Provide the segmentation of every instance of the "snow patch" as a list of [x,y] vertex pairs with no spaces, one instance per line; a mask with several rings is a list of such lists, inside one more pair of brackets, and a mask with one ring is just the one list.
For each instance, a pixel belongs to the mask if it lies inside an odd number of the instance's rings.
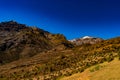
[[81,38],[83,39],[94,38],[89,36],[85,36]]

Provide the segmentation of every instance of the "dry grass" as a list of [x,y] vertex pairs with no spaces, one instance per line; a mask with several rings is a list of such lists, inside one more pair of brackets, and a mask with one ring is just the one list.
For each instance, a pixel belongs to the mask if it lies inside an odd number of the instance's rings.
[[84,72],[85,73],[78,73],[73,75],[69,77],[66,77],[59,80],[90,80],[88,75]]
[[115,60],[111,62],[106,64],[106,66],[102,69],[97,71],[90,74],[91,76],[92,77],[89,79],[93,80],[120,80],[120,61],[119,61],[115,59]]
[[96,66],[96,65],[89,68],[84,71],[85,72],[75,74],[69,77],[65,77],[60,80],[120,80],[120,61],[117,59],[116,59],[114,60],[113,61],[108,63],[109,62],[107,62],[100,64],[99,63],[99,67],[102,67],[100,69],[92,72],[90,70],[95,68]]

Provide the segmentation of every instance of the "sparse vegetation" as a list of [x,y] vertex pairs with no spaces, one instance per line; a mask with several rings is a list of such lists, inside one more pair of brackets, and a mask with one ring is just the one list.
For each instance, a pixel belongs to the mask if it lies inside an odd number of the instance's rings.
[[95,72],[93,71],[101,70],[99,69],[103,66],[97,65],[90,69],[90,72]]
[[[0,64],[1,62],[0,71],[1,72],[0,74],[1,78],[5,78],[14,80],[19,79],[25,79],[39,78],[42,80],[55,80],[60,77],[63,76],[69,76],[76,73],[80,73],[84,71],[87,68],[91,66],[96,65],[91,71],[92,72],[99,70],[102,67],[97,64],[101,63],[106,62],[104,61],[110,62],[116,57],[120,57],[120,38],[114,38],[109,40],[105,40],[95,44],[88,44],[78,45],[73,45],[71,42],[67,41],[65,37],[61,34],[52,34],[50,33],[37,28],[31,28],[24,25],[23,25],[23,27],[19,29],[18,25],[22,26],[20,24],[12,22],[8,22],[6,23],[1,23],[0,26],[2,26],[0,29],[1,30],[5,32],[7,35],[7,36],[4,37],[5,42],[4,45],[2,40],[0,43]],[[2,30],[2,27],[6,27],[6,25],[13,27],[12,32],[6,32],[6,31]],[[8,35],[8,33],[9,33],[13,34],[11,35],[13,36]],[[1,41],[2,37],[0,37],[0,39]],[[1,33],[0,31],[0,34],[4,33],[3,32]],[[17,25],[17,29],[16,31],[16,27]],[[10,28],[8,26],[8,28],[7,30]]]

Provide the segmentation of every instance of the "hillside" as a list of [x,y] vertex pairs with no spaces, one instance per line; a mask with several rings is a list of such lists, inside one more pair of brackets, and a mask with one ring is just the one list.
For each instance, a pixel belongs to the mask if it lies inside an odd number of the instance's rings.
[[120,62],[118,59],[116,59],[112,61],[108,63],[109,62],[103,62],[105,63],[98,64],[87,69],[83,72],[82,73],[78,73],[68,77],[61,78],[60,80],[119,80],[120,78],[120,74],[119,76],[120,70],[120,64],[119,66]]
[[53,34],[48,32],[41,29],[36,28],[34,27],[30,27],[23,24],[20,24],[14,21],[7,21],[9,22],[4,22],[0,23],[0,54],[1,52],[0,57],[0,64],[8,63],[9,62],[20,59],[21,58],[25,58],[33,56],[37,54],[51,49],[57,45],[59,45],[65,42],[67,42],[66,38],[63,35],[59,34]]
[[64,76],[69,76],[76,73],[80,73],[87,69],[88,68],[94,65],[106,62],[110,62],[115,59],[113,58],[120,57],[120,37],[113,38],[108,40],[103,40],[93,43],[95,44],[90,44],[86,43],[79,45],[74,44],[69,41],[67,41],[64,35],[60,34],[53,34],[51,33],[38,28],[32,27],[28,27],[28,26],[12,21],[8,21],[10,22],[4,22],[0,23],[1,24],[0,31],[0,61],[1,65],[0,66],[0,79],[11,80],[24,80],[28,79],[29,80],[33,79],[44,80],[55,80],[60,78]]

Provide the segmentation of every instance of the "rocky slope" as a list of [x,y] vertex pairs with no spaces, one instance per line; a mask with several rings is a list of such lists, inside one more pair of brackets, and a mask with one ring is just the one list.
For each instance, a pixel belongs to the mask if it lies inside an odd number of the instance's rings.
[[21,59],[19,58],[24,58],[33,56],[37,54],[51,49],[57,45],[65,45],[63,44],[67,43],[67,41],[65,37],[63,35],[59,34],[52,34],[48,32],[41,29],[39,29],[34,27],[30,27],[23,24],[20,24],[14,21],[7,21],[9,22],[4,22],[0,23],[0,64],[2,64],[16,60]]

